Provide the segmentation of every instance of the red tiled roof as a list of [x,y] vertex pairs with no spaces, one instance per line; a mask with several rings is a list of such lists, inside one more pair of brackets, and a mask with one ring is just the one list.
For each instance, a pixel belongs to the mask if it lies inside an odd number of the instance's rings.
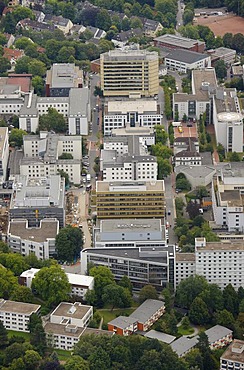
[[10,62],[12,58],[16,60],[20,58],[24,55],[24,51],[22,50],[6,48],[5,46],[4,50],[4,54],[3,56],[9,60]]
[[8,79],[7,83],[10,84],[17,85],[21,87],[21,91],[24,92],[29,92],[31,88],[31,81],[32,75],[30,74],[14,74],[14,73],[8,75]]

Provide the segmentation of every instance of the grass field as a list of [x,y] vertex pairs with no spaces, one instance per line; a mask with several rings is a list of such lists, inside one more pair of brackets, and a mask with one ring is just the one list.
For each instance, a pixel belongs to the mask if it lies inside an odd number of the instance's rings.
[[126,316],[130,315],[135,309],[136,307],[135,308],[119,309],[115,309],[112,311],[109,309],[103,309],[97,310],[103,318],[103,323],[106,324],[110,321],[121,315]]
[[182,326],[182,325],[178,327],[178,334],[181,335],[190,335],[194,333],[194,329],[191,327],[188,329],[184,329]]
[[67,361],[71,356],[72,351],[68,351],[59,349],[54,349],[54,350],[57,354],[60,361]]
[[24,341],[29,341],[30,339],[30,334],[25,332],[23,332],[15,331],[11,330],[6,331],[8,332],[8,337],[10,338],[14,336],[18,337],[22,337],[26,340]]

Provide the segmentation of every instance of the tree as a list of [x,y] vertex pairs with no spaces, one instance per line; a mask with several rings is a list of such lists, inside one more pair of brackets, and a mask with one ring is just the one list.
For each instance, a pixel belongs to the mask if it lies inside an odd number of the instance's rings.
[[19,343],[13,343],[5,349],[5,361],[6,365],[9,365],[15,359],[17,359],[23,356],[25,352],[25,349],[23,344]]
[[96,21],[96,27],[97,27],[103,30],[108,31],[111,26],[111,21],[110,16],[107,10],[105,9],[101,9],[98,13]]
[[34,297],[32,292],[31,289],[25,286],[23,286],[19,285],[14,291],[11,296],[10,299],[14,301],[16,301],[28,303],[33,303],[33,301]]
[[56,266],[45,267],[41,269],[37,273],[34,278],[32,282],[32,290],[42,298],[46,302],[49,307],[55,306],[61,302],[67,300],[68,294],[70,293],[71,287],[68,280],[67,276],[60,266],[56,265]]
[[110,358],[108,354],[105,350],[100,347],[96,348],[95,348],[94,352],[89,356],[90,369],[93,370],[98,370],[96,369],[102,370],[106,370],[110,368]]
[[183,14],[183,21],[184,25],[189,24],[187,23],[192,23],[194,16],[194,11],[193,11],[190,9],[186,9]]
[[[190,219],[192,219],[192,220],[199,215],[199,211],[200,205],[198,203],[191,201],[189,201],[187,205],[186,210],[189,215]],[[183,181],[182,179],[181,181]]]
[[162,293],[164,299],[165,305],[165,310],[168,314],[170,312],[172,304],[172,296],[169,288],[164,288],[162,292]]
[[9,136],[9,142],[11,146],[17,147],[21,147],[23,144],[23,136],[28,134],[27,133],[27,132],[21,129],[15,128],[13,128]]
[[21,357],[14,359],[12,362],[10,367],[8,368],[11,370],[26,370],[26,366],[23,359]]
[[223,292],[224,308],[233,314],[234,318],[238,314],[239,302],[237,293],[231,284],[229,284],[224,288]]
[[208,309],[211,313],[222,310],[223,308],[223,295],[221,290],[217,284],[208,284],[208,286],[199,296],[206,304],[208,308]]
[[209,322],[210,316],[208,312],[208,308],[206,304],[200,297],[196,297],[192,303],[190,307],[189,313],[189,317],[190,321],[194,323],[194,324],[203,325]]
[[130,26],[132,29],[141,28],[142,30],[143,26],[142,21],[139,19],[141,18],[139,18],[135,16],[135,17],[132,18],[130,22]]
[[103,92],[99,86],[95,86],[94,91],[94,96],[97,96],[102,97],[103,96]]
[[42,96],[44,92],[44,83],[43,79],[39,76],[34,76],[32,79],[32,85],[36,94],[39,96]]
[[158,179],[164,179],[162,178],[166,177],[171,174],[172,170],[172,167],[167,159],[159,158],[157,158],[158,168]]
[[161,158],[165,159],[169,159],[173,154],[172,149],[168,148],[168,147],[163,145],[159,142],[156,144],[151,146],[151,151],[152,155],[154,155]]
[[29,267],[27,265],[23,256],[19,254],[9,253],[1,253],[0,256],[0,263],[7,268],[11,270],[14,274],[18,276]]
[[202,200],[203,198],[208,196],[208,191],[206,187],[204,186],[200,186],[195,190],[197,190],[196,197]]
[[232,49],[234,49],[239,53],[243,55],[244,53],[244,35],[242,33],[238,33],[234,35],[232,41]]
[[96,303],[98,306],[103,304],[102,297],[103,291],[106,286],[111,284],[115,284],[114,279],[114,277],[111,271],[107,267],[103,266],[98,266],[90,269],[89,274],[89,275],[94,277],[94,289],[96,297]]
[[38,352],[42,355],[45,353],[46,347],[46,336],[42,323],[42,319],[35,313],[33,313],[30,317],[29,323],[28,326],[30,333],[30,342]]
[[124,275],[118,283],[121,287],[127,288],[132,295],[132,293],[133,286],[128,276]]
[[0,347],[1,349],[6,347],[8,344],[9,343],[8,338],[8,334],[6,329],[3,324],[1,320],[0,321]]
[[146,285],[140,290],[139,295],[139,302],[142,303],[146,300],[149,299],[158,299],[158,294],[156,290],[156,288],[151,285]]
[[64,228],[61,229],[56,237],[55,244],[56,251],[57,255],[57,258],[62,261],[74,262],[78,257],[79,259],[80,254],[83,244],[83,234],[80,228],[74,227],[73,227],[69,225]]
[[53,108],[48,108],[48,113],[41,116],[40,115],[39,124],[39,131],[54,131],[57,133],[62,133],[66,132],[66,125],[65,120],[63,115],[57,112],[57,110]]
[[232,162],[238,162],[240,161],[240,157],[238,153],[234,151],[235,152],[228,153],[228,157],[231,163]]
[[0,72],[1,74],[6,72],[11,68],[11,64],[8,59],[2,56],[0,56]]
[[34,20],[35,18],[34,14],[33,14],[32,10],[26,7],[25,7],[20,6],[16,7],[12,13],[13,16],[17,24],[20,20],[28,18]]
[[176,182],[176,187],[177,189],[186,190],[188,191],[191,190],[191,185],[189,181],[185,178],[186,179],[182,178],[179,178],[181,179],[177,179]]
[[132,303],[131,296],[129,290],[113,283],[108,285],[103,289],[103,291],[102,300],[104,304],[108,304],[111,305],[111,311],[113,311],[114,307],[124,308],[126,307],[130,307]]
[[186,308],[190,308],[191,305],[195,298],[203,291],[208,288],[208,284],[205,278],[201,276],[195,275],[197,276],[192,276],[188,278],[181,281],[176,290],[176,303],[181,307]]
[[70,153],[63,152],[61,156],[59,156],[59,159],[73,159],[73,155]]
[[27,37],[23,36],[16,40],[15,45],[16,48],[19,49],[23,49],[25,50],[28,46],[33,45],[33,42]]
[[230,48],[232,47],[233,38],[233,34],[231,33],[226,33],[225,35],[224,33],[223,39],[223,43],[225,47]]
[[65,186],[66,188],[69,187],[69,182],[70,184],[69,177],[68,173],[67,173],[63,170],[59,170],[57,171],[60,176],[65,179]]
[[25,353],[24,358],[24,362],[26,366],[26,370],[31,370],[38,367],[40,360],[41,362],[41,357],[38,352],[37,352],[33,350],[27,350]]
[[224,79],[227,75],[227,68],[224,61],[221,59],[217,61],[214,65],[216,73],[217,78],[220,79]]
[[194,348],[184,356],[184,358],[187,363],[189,367],[189,369],[203,370],[203,360],[200,352],[198,348]]
[[26,47],[25,51],[25,55],[26,55],[32,58],[38,58],[39,56],[38,50],[37,49],[37,45],[32,43],[32,44]]
[[32,74],[34,76],[38,76],[43,77],[46,73],[46,65],[42,62],[41,61],[36,59],[32,59],[29,64],[28,67],[28,73]]
[[70,47],[64,46],[59,50],[58,55],[58,61],[64,63],[70,62],[69,61],[70,56],[76,57],[75,56],[75,49],[74,47]]
[[209,344],[208,338],[205,332],[200,332],[198,336],[198,342],[196,346],[199,350],[203,360],[203,369],[206,370],[215,370],[219,369],[218,364],[211,353],[210,349]]
[[231,312],[230,312],[225,309],[221,311],[218,311],[215,315],[215,319],[217,324],[220,325],[227,327],[232,330],[235,323],[235,320]]
[[11,271],[5,268],[0,266],[0,297],[5,299],[9,299],[9,298],[14,291],[18,285],[18,281],[17,279]]
[[64,369],[67,370],[90,370],[89,363],[81,357],[77,355],[73,355],[72,357],[67,360],[64,366]]

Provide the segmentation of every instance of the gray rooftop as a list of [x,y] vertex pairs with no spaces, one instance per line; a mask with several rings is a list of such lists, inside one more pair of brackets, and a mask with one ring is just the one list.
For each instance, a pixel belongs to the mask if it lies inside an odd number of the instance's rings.
[[244,169],[243,162],[231,162],[233,163],[228,163],[223,166],[221,170],[221,175],[222,173],[223,178],[234,177],[243,177],[244,179]]
[[25,95],[24,102],[24,103],[20,110],[20,116],[27,115],[34,115],[38,116],[39,115],[37,107],[37,100],[38,98],[36,94],[33,94],[32,92],[27,95]]
[[133,324],[136,324],[137,320],[136,318],[128,316],[129,317],[123,316],[119,316],[108,323],[110,324],[108,325],[112,325],[118,327],[122,329],[126,329],[129,326]]
[[150,330],[149,332],[145,333],[144,337],[150,338],[152,339],[156,339],[165,343],[169,344],[173,342],[176,338],[176,337],[171,335],[154,330]]
[[172,349],[179,357],[183,355],[190,350],[195,347],[198,342],[198,337],[194,336],[196,337],[190,338],[184,337],[180,337],[180,338],[172,342],[170,345]]
[[219,340],[228,335],[232,334],[233,331],[223,326],[219,325],[216,325],[205,331],[205,333],[208,337],[209,343],[214,343]]
[[33,313],[38,311],[41,306],[40,305],[27,303],[13,301],[7,300],[0,300],[0,312],[7,312],[18,313],[26,315],[30,315]]
[[236,50],[228,48],[223,47],[219,47],[219,48],[213,50],[213,51],[212,55],[216,56],[221,57],[228,55],[232,53],[236,53]]
[[110,219],[112,220],[101,220],[100,224],[101,232],[110,232],[114,233],[123,231],[124,232],[135,232],[140,233],[141,231],[144,232],[148,231],[149,232],[157,231],[161,231],[162,227],[160,219],[118,219],[120,220],[114,219]]
[[91,308],[93,306],[84,305],[79,302],[71,303],[65,302],[61,302],[54,310],[54,311],[50,314],[56,316],[60,316],[62,319],[65,318],[83,319],[83,318],[88,312]]
[[188,48],[190,48],[197,44],[199,45],[204,44],[204,42],[199,40],[196,40],[188,38],[171,34],[167,34],[154,38],[154,41],[167,43],[177,47]]
[[107,53],[101,54],[101,58],[105,61],[125,61],[136,60],[147,61],[158,60],[158,53],[156,52],[151,52],[144,50],[135,50],[125,51],[117,49],[115,50],[111,50]]
[[47,71],[47,77],[46,79],[51,88],[69,88],[76,87],[83,82],[83,76],[82,69],[81,71],[77,65],[76,67],[74,63],[57,63],[53,64],[51,69]]
[[172,50],[168,55],[167,53],[166,59],[170,59],[176,61],[178,61],[184,63],[190,64],[209,58],[209,56],[205,54],[201,54],[196,52],[184,50],[182,49],[174,49],[176,50]]
[[20,239],[30,240],[42,243],[48,239],[55,239],[58,232],[58,227],[59,223],[57,219],[40,220],[40,227],[28,227],[28,221],[21,219],[10,219],[8,234],[13,237],[14,236],[22,238]]
[[87,117],[88,115],[88,111],[89,93],[89,89],[87,88],[71,88],[69,95],[70,102],[69,111],[69,115],[78,115]]
[[212,174],[214,175],[216,171],[214,167],[206,166],[177,166],[174,170],[178,173],[182,172],[187,174],[191,177],[196,178],[203,178]]
[[150,299],[148,299],[140,305],[130,316],[132,318],[133,318],[137,319],[139,323],[146,323],[150,318],[156,314],[158,310],[165,307],[165,305],[163,301],[156,300]]

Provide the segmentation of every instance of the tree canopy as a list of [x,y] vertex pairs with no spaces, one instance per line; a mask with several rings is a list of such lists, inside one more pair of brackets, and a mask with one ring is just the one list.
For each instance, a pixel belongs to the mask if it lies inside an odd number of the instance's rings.
[[56,109],[52,108],[48,108],[48,113],[40,116],[38,130],[41,131],[53,131],[57,133],[62,133],[66,132],[66,123],[64,117],[61,113],[58,113]]
[[56,237],[55,244],[56,251],[58,260],[72,262],[78,258],[79,258],[80,254],[83,244],[83,234],[80,228],[74,227],[73,227],[69,225],[64,228],[61,229]]

